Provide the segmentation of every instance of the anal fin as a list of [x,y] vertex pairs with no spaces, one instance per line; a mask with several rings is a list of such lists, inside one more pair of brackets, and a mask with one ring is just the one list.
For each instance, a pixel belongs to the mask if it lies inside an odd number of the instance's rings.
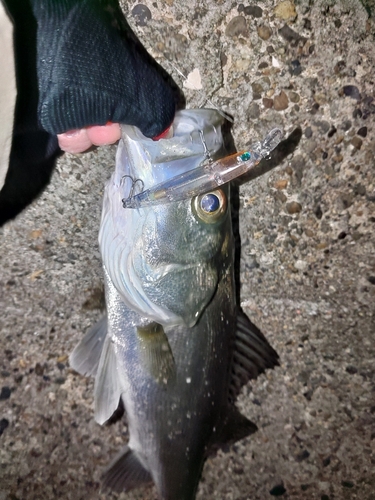
[[137,326],[137,332],[139,344],[140,359],[143,366],[150,375],[160,384],[166,384],[174,380],[176,372],[176,367],[172,351],[169,344],[167,337],[162,326],[159,323],[153,322],[146,326]]
[[105,316],[93,326],[78,344],[69,356],[69,362],[71,367],[80,374],[86,376],[95,376],[98,368],[99,362],[107,332],[107,316]]
[[102,476],[102,484],[103,488],[109,488],[119,493],[123,491],[127,491],[145,484],[151,482],[152,478],[149,472],[144,467],[134,451],[126,445],[125,447],[110,464]]

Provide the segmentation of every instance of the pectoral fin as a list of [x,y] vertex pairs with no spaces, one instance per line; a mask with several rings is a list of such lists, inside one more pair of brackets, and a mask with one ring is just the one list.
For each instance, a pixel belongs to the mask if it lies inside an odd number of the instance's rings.
[[152,481],[150,473],[146,470],[137,456],[136,452],[132,451],[127,445],[120,453],[109,465],[102,477],[102,484],[104,488],[109,488],[119,493],[123,491],[128,491],[141,485]]
[[141,363],[147,372],[160,384],[167,383],[174,379],[176,371],[176,367],[172,351],[169,344],[167,337],[162,326],[155,322],[153,322],[146,326],[137,327],[137,331],[139,343],[139,350]]
[[107,332],[107,316],[104,316],[101,320],[96,323],[88,332],[75,348],[69,358],[70,366],[76,371],[82,375],[87,376],[95,376],[98,368],[99,362]]

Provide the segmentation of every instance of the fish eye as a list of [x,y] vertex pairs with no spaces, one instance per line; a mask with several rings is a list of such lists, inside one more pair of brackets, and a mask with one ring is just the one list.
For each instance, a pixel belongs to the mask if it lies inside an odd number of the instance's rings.
[[227,208],[227,199],[226,195],[223,190],[219,189],[214,191],[203,194],[196,197],[192,200],[193,211],[196,216],[201,220],[208,223],[214,223],[218,221],[226,212]]
[[210,213],[215,213],[220,207],[220,201],[218,197],[215,193],[208,193],[201,197],[200,202],[200,209],[209,214]]

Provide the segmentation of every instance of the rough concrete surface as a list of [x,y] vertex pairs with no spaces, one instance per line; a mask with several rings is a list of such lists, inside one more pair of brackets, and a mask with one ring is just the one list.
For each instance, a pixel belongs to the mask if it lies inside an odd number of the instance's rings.
[[[241,301],[244,309],[280,354],[281,366],[244,388],[237,406],[258,425],[260,431],[206,462],[197,499],[263,500],[277,496],[292,500],[375,499],[375,344],[374,339],[375,261],[374,238],[375,216],[375,158],[374,23],[361,1],[281,1],[237,2],[233,0],[144,0],[131,15],[134,3],[122,2],[130,23],[150,51],[182,85],[183,81],[168,61],[187,75],[197,68],[203,89],[212,103],[234,116],[233,137],[238,150],[247,146],[275,125],[283,127],[287,136],[300,126],[302,139],[275,170],[240,188],[241,274]],[[154,489],[139,490],[119,496],[99,492],[100,473],[128,436],[123,421],[104,428],[93,422],[93,383],[70,370],[67,357],[84,332],[101,316],[103,304],[102,274],[97,242],[103,187],[113,168],[115,147],[105,147],[83,155],[66,155],[59,161],[51,183],[42,196],[19,217],[1,229],[1,291],[0,500],[156,499]],[[185,88],[188,106],[206,105],[203,94]]]

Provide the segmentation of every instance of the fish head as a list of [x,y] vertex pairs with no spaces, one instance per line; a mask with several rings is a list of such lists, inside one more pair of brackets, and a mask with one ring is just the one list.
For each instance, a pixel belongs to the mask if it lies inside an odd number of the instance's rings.
[[[125,127],[122,140],[118,148],[115,171],[106,188],[99,241],[104,265],[113,283],[128,306],[149,318],[163,324],[182,324],[193,326],[214,295],[221,276],[232,261],[230,212],[227,187],[186,200],[134,209],[123,209],[122,200],[141,185],[146,189],[177,175],[197,167],[205,160],[205,146],[213,156],[218,155],[223,143],[220,126],[223,118],[214,110],[186,110],[177,114],[174,124],[174,134],[172,138],[154,142],[146,138],[134,127]],[[205,145],[202,142],[202,132],[205,138]]]
[[[219,280],[231,262],[231,226],[228,202],[228,188],[223,188],[196,197],[191,200],[156,206],[145,217],[142,234],[134,248],[134,269],[141,278],[144,291],[153,302],[167,309],[183,319],[187,326],[193,326],[215,293]],[[215,209],[206,209],[210,199]]]

